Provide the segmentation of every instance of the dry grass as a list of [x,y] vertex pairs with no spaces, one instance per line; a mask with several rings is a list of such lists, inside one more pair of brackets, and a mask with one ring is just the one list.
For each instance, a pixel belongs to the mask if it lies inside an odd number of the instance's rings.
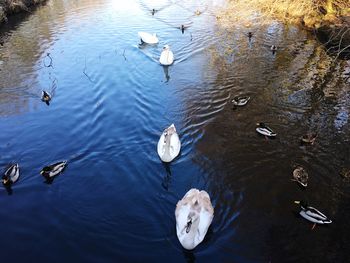
[[269,23],[271,19],[276,19],[288,22],[301,22],[309,27],[318,27],[323,20],[331,20],[336,19],[337,15],[343,15],[350,14],[350,0],[231,0],[229,3],[228,9],[218,17],[224,24],[236,21],[247,25],[252,22],[265,23],[265,22]]
[[47,0],[0,0],[0,23],[7,20],[7,15],[24,11],[29,11],[29,6],[36,5],[44,2]]

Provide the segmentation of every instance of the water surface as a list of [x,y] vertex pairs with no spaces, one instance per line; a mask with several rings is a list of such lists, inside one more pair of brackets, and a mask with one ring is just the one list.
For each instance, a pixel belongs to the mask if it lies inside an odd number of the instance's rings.
[[[12,187],[11,195],[4,189],[0,190],[1,217],[3,221],[0,249],[3,261],[74,262],[346,262],[348,249],[350,194],[349,182],[338,174],[342,168],[349,168],[349,62],[333,60],[311,35],[295,27],[273,23],[267,26],[246,27],[238,25],[226,28],[217,23],[215,12],[224,5],[224,1],[74,1],[52,0],[21,20],[15,18],[1,30],[6,43],[0,49],[0,163],[4,169],[9,162],[19,162],[21,169],[20,181]],[[215,217],[204,242],[192,252],[184,251],[176,238],[174,211],[177,202],[192,187],[206,190],[210,194],[215,211]],[[182,143],[181,155],[169,165],[162,164],[156,152],[156,145],[162,130],[172,123],[176,124]],[[306,199],[334,220],[332,225],[311,230],[311,225],[298,216],[293,200]],[[38,173],[45,164],[68,159],[68,168],[49,185]],[[305,191],[290,180],[294,165],[302,165],[308,170],[310,178],[309,186]],[[157,63],[163,44],[170,44],[176,59],[175,64],[165,69]],[[275,140],[267,140],[255,133],[255,123],[265,121],[279,134]],[[157,46],[139,46],[138,31],[156,32],[161,40]],[[318,138],[314,146],[301,146],[298,138],[309,131],[318,132]],[[236,95],[249,95],[252,99],[245,107],[233,110],[231,100]],[[41,89],[54,93],[50,106],[40,101]],[[270,47],[273,43],[279,47],[277,54],[271,54]],[[190,27],[183,33],[178,28],[182,23]],[[250,42],[246,36],[249,31],[255,33]],[[160,10],[152,16],[151,8]]]

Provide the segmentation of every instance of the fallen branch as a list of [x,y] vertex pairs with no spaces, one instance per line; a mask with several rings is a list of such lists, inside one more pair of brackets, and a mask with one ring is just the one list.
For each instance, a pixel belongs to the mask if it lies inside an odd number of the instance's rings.
[[94,82],[86,72],[86,56],[85,58],[85,65],[83,71],[84,75],[88,78],[90,82],[94,83]]
[[49,65],[46,65],[45,60],[44,58],[44,66],[47,67],[53,67],[52,61],[53,63],[52,56],[51,58],[50,53],[47,53],[46,58],[47,56],[50,60],[50,61]]
[[123,56],[126,62],[127,59],[125,55],[125,50],[124,48],[123,55]]

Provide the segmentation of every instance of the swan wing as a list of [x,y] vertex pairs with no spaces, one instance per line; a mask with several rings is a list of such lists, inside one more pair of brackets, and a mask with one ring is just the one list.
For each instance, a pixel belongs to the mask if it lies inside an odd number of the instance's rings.
[[173,134],[172,134],[170,138],[170,153],[173,158],[177,157],[179,155],[181,147],[181,143],[179,137],[177,133]]
[[162,157],[165,151],[165,134],[163,131],[162,135],[161,135],[157,145],[157,150],[159,157]]
[[172,64],[174,60],[174,56],[172,51],[168,50],[163,50],[162,52],[159,60],[160,64],[165,65],[170,65]]
[[211,203],[209,194],[205,191],[202,190],[198,195],[198,200],[199,204],[201,207],[200,216],[200,220],[198,228],[200,242],[203,240],[211,223],[213,219],[214,214],[214,210]]
[[202,242],[208,230],[208,229],[212,222],[213,218],[213,214],[204,208],[203,207],[200,213],[200,219],[198,227],[198,236],[196,237],[198,242]]

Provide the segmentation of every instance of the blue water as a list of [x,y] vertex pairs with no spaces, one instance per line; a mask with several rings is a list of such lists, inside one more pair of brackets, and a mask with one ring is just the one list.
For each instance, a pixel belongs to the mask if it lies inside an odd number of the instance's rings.
[[[338,175],[338,170],[348,165],[349,150],[345,144],[349,141],[348,104],[346,82],[338,75],[339,87],[326,87],[320,94],[317,80],[310,79],[309,72],[320,68],[322,58],[330,60],[307,33],[294,27],[289,28],[277,23],[252,29],[237,26],[233,31],[219,26],[214,14],[217,10],[216,1],[68,1],[52,0],[23,19],[10,21],[2,35],[6,41],[0,49],[0,166],[4,168],[11,162],[18,162],[21,170],[20,180],[14,185],[10,195],[5,188],[0,189],[1,242],[0,249],[2,261],[30,262],[254,262],[321,262],[319,253],[330,246],[329,262],[345,262],[346,255],[339,251],[340,247],[350,248],[345,236],[350,230],[344,223],[349,216],[349,184]],[[214,219],[205,240],[193,251],[185,251],[177,240],[174,213],[177,201],[192,187],[206,190],[210,195],[215,211]],[[293,200],[305,197],[335,220],[335,226],[310,231],[310,226],[297,216]],[[160,135],[170,123],[175,123],[182,143],[181,155],[169,165],[162,164],[155,149]],[[303,191],[290,181],[294,163],[305,165],[311,175],[310,189]],[[44,166],[62,160],[69,160],[65,171],[49,185],[39,173]],[[278,131],[279,139],[267,141],[255,133],[255,123],[262,120],[267,121]],[[298,137],[309,129],[317,130],[321,134],[315,147],[308,148],[298,145]],[[157,63],[164,43],[170,45],[176,59],[174,65],[164,68]],[[139,46],[138,31],[156,32],[161,42],[154,46]],[[248,94],[253,98],[246,108],[232,111],[230,100],[236,94]],[[54,94],[49,106],[40,100],[41,89]],[[269,52],[270,44],[278,43],[280,50],[275,56]],[[342,100],[328,95],[327,90],[334,90],[344,95]],[[250,43],[245,34],[254,29],[254,38]],[[178,28],[182,23],[190,26],[183,34]],[[307,242],[309,254],[303,252],[303,242]],[[149,12],[153,8],[159,10],[154,16]],[[194,14],[196,10],[204,11],[198,16]]]

